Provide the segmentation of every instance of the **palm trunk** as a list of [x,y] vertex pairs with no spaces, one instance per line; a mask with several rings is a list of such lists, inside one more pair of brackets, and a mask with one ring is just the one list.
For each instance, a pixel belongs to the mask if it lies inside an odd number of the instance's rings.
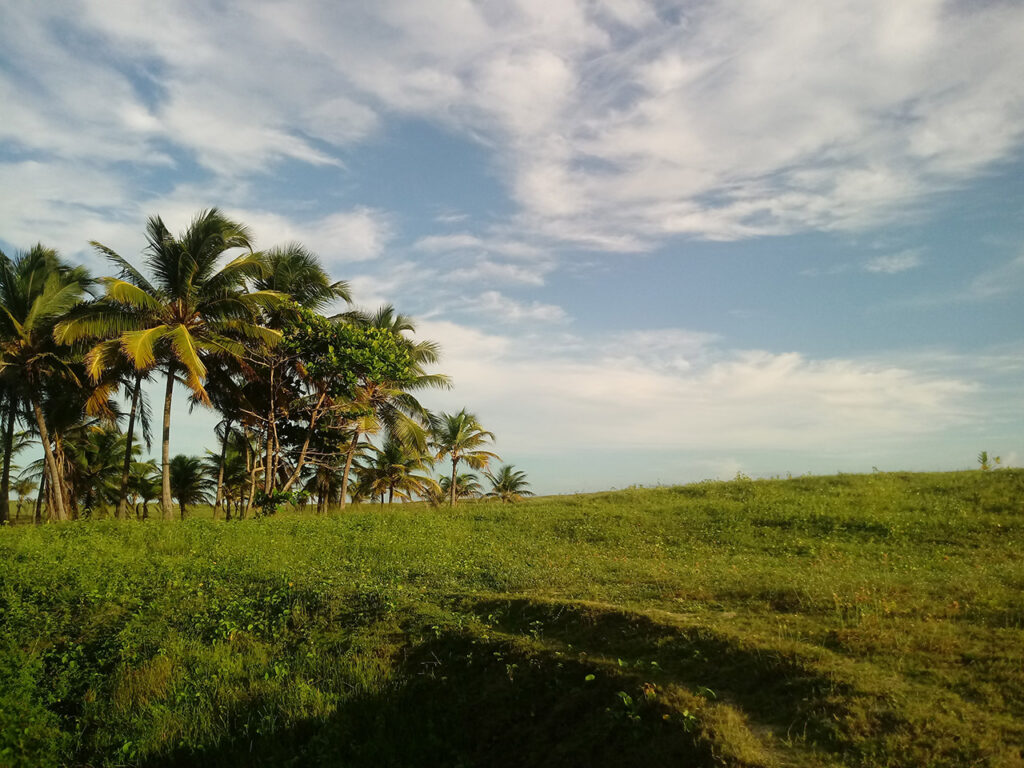
[[14,400],[9,397],[6,402],[7,408],[7,420],[3,434],[4,448],[4,454],[2,474],[0,481],[0,524],[9,520],[10,471],[12,456],[14,427],[16,412]]
[[273,439],[275,416],[275,406],[274,377],[275,367],[271,364],[269,373],[270,381],[269,404],[266,433],[264,464],[264,493],[270,495],[274,483],[272,458],[273,448]]
[[243,510],[241,516],[242,520],[246,517],[251,509],[255,497],[256,489],[256,482],[255,469],[251,478],[250,486]]
[[239,518],[244,519],[250,509],[255,495],[256,487],[256,477],[259,466],[256,461],[256,457],[252,447],[252,439],[248,428],[244,427],[245,442],[247,467],[249,471],[249,477],[250,483],[247,496],[244,501]]
[[42,503],[46,493],[47,473],[44,468],[40,482],[40,486],[37,495],[35,507],[34,523],[39,526],[42,522]]
[[132,453],[134,428],[141,391],[142,374],[137,372],[126,436],[126,447],[122,470],[120,495],[116,515],[116,519],[124,519],[128,518],[127,511],[128,491]]
[[272,481],[272,489],[276,489],[277,483],[279,482],[281,471],[281,451],[279,438],[276,426],[276,417],[273,429],[273,452]]
[[[225,427],[219,464],[215,503],[213,509],[213,517],[216,518],[217,510],[221,506],[223,499],[223,485],[225,465],[231,426],[231,420],[225,421]],[[228,511],[225,517],[230,518],[230,511]]]
[[453,456],[452,461],[452,470],[450,494],[450,506],[454,507],[456,503],[456,492],[457,470],[458,458]]
[[50,493],[53,497],[56,515],[58,520],[67,520],[67,514],[60,489],[60,474],[50,443],[49,433],[46,426],[44,416],[38,400],[38,393],[34,393],[32,397],[32,405],[44,451],[45,463],[50,474],[51,490],[57,490],[57,493]]
[[59,489],[62,503],[67,515],[67,519],[78,519],[79,514],[77,494],[68,481],[69,471],[71,467],[64,450],[63,441],[59,432],[54,432],[53,437],[55,462],[58,468],[59,482],[51,484],[51,489]]
[[180,518],[183,522],[185,520],[186,512],[186,508],[184,500],[180,500],[179,503],[180,514]]
[[161,499],[162,515],[165,520],[170,520],[173,516],[173,503],[170,484],[170,467],[169,444],[171,409],[174,380],[174,367],[172,362],[168,364],[164,406],[162,436],[162,492]]
[[[52,475],[47,483],[46,515],[45,522],[52,522],[55,518],[57,506],[54,497],[54,481]],[[49,475],[49,471],[47,468],[47,472]]]
[[300,477],[311,440],[315,427],[320,415],[320,411],[326,399],[326,391],[320,397],[310,417],[310,424],[293,472],[283,487],[283,491],[287,492],[290,488]]
[[247,497],[239,496],[239,502],[240,510],[238,516],[239,519],[244,519],[252,503],[255,494],[256,484],[256,476],[258,467],[252,446],[252,437],[247,426],[243,426],[246,463],[250,483]]
[[360,436],[360,430],[356,427],[355,433],[347,454],[346,463],[343,472],[340,503],[340,509],[344,510],[346,503],[346,498],[348,491],[348,481],[351,467]]

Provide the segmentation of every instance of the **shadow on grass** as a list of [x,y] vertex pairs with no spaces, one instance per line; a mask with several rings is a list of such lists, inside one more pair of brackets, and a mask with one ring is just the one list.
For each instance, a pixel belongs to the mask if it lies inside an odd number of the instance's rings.
[[205,748],[183,750],[141,763],[147,766],[510,766],[635,766],[667,765],[718,766],[709,746],[696,737],[692,722],[679,718],[670,705],[645,695],[631,676],[595,675],[594,665],[528,647],[525,643],[496,641],[460,634],[445,635],[416,646],[406,655],[393,686],[375,694],[356,695],[344,701],[331,718],[308,720],[252,738],[238,738]]
[[648,615],[578,603],[545,602],[522,599],[467,600],[464,607],[506,632],[532,634],[594,656],[599,655],[627,666],[655,662],[662,678],[694,690],[712,690],[716,697],[732,702],[748,716],[782,734],[798,733],[831,750],[839,747],[835,725],[838,710],[836,704],[846,692],[844,685],[816,671],[791,648],[770,649],[744,643],[706,627],[686,627],[660,621]]

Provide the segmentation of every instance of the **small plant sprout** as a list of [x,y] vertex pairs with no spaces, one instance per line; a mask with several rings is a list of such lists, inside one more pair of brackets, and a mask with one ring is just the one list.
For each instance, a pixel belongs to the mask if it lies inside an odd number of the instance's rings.
[[1001,458],[997,456],[990,458],[987,452],[983,450],[977,455],[977,460],[982,471],[988,471],[997,468],[1001,465]]

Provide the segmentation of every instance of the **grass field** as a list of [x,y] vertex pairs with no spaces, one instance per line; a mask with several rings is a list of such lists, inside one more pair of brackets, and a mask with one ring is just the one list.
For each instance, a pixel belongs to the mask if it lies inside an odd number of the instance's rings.
[[703,484],[540,499],[516,505],[473,503],[453,509],[363,507],[325,518],[297,515],[230,523],[197,518],[183,523],[95,521],[0,530],[0,765],[705,766],[1022,766],[1024,757],[1024,470],[933,474],[872,474]]

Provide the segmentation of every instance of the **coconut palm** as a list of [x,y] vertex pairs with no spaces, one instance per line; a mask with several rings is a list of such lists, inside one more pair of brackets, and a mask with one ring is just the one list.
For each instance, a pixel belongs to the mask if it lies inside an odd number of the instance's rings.
[[[146,231],[146,262],[152,281],[120,255],[98,242],[92,245],[120,269],[119,277],[105,279],[106,299],[92,315],[63,326],[62,339],[97,337],[117,338],[119,350],[139,372],[161,367],[166,376],[161,453],[162,483],[161,503],[165,519],[172,515],[169,442],[173,386],[178,377],[204,405],[210,402],[204,386],[209,358],[243,356],[245,349],[240,339],[274,344],[280,335],[257,322],[260,309],[277,304],[281,297],[274,291],[245,291],[245,281],[263,276],[266,268],[261,255],[253,252],[249,231],[214,208],[199,212],[181,236],[173,236],[158,215],[149,219]],[[95,376],[113,362],[114,346],[109,344],[95,348],[90,357],[90,373]],[[225,254],[240,248],[244,253],[224,263]]]
[[428,471],[433,462],[432,456],[404,443],[389,435],[381,447],[377,449],[367,465],[360,469],[360,477],[368,483],[375,495],[380,495],[383,505],[385,492],[390,506],[396,495],[401,499],[410,499],[415,495],[426,495],[429,488],[437,484],[428,474],[417,474]]
[[481,447],[494,440],[494,434],[483,429],[476,416],[463,409],[455,414],[442,413],[433,417],[431,426],[432,442],[438,459],[451,458],[452,470],[449,483],[450,505],[455,506],[457,499],[457,476],[459,463],[463,461],[471,467],[477,469],[485,469],[492,458],[501,458],[496,454]]
[[149,503],[160,498],[161,492],[161,473],[154,460],[148,460],[144,462],[133,462],[130,471],[129,494],[136,518],[140,520],[149,519]]
[[12,259],[0,252],[0,374],[9,398],[16,397],[28,401],[43,448],[46,471],[50,477],[56,519],[67,519],[62,476],[51,446],[51,437],[42,408],[45,391],[61,385],[79,387],[81,382],[69,362],[68,349],[55,342],[53,333],[56,324],[74,307],[81,302],[91,281],[85,267],[72,267],[62,262],[56,252],[40,244]]
[[306,482],[304,488],[307,492],[316,497],[316,507],[318,515],[325,513],[329,504],[336,502],[341,494],[341,467],[337,462],[317,461],[315,465],[315,472]]
[[298,243],[293,242],[269,249],[261,255],[265,267],[263,274],[252,281],[255,290],[276,292],[286,295],[291,300],[303,307],[315,311],[322,311],[333,301],[342,300],[347,302],[351,300],[349,285],[344,281],[331,281],[316,255]]
[[179,503],[180,519],[185,520],[187,505],[194,504],[209,503],[209,493],[213,484],[207,475],[201,458],[179,454],[170,461],[170,475],[171,489],[173,496]]
[[19,406],[18,399],[12,387],[10,393],[0,388],[0,422],[3,426],[3,430],[0,434],[3,450],[3,464],[0,476],[0,525],[10,519],[9,508],[9,498],[11,490],[10,482],[13,456],[15,452],[13,445],[16,422],[19,416]]
[[489,498],[496,498],[507,503],[519,501],[524,497],[534,495],[528,488],[529,484],[526,480],[526,472],[514,470],[514,465],[502,465],[495,473],[485,471],[484,475],[491,484],[491,490],[484,495]]
[[[24,418],[21,414],[17,413],[18,405],[16,397],[4,398],[4,407],[2,411],[5,423],[3,437],[4,452],[3,467],[3,479],[0,483],[0,501],[9,501],[9,496],[12,491],[18,493],[11,481],[11,473],[17,469],[13,464],[13,458],[34,441],[33,435],[27,431],[14,432],[14,426],[16,418]],[[0,524],[10,519],[9,504],[0,506]]]
[[11,490],[16,494],[18,498],[16,510],[16,521],[20,521],[20,518],[23,505],[28,496],[39,488],[38,482],[35,478],[28,476],[20,476],[11,485]]
[[221,440],[221,450],[220,454],[208,451],[203,460],[206,472],[209,477],[216,477],[216,496],[212,513],[215,519],[219,508],[224,508],[226,520],[232,520],[232,504],[240,515],[240,503],[248,486],[249,476],[249,468],[247,462],[247,447],[244,443],[246,437],[240,430],[231,429],[225,437],[218,427],[218,436]]
[[[126,437],[110,424],[93,423],[82,423],[73,431],[69,432],[63,441],[63,449],[68,467],[67,478],[72,496],[84,509],[94,513],[101,509],[106,512],[110,504],[118,503],[120,492],[121,463],[120,457],[125,450]],[[133,453],[138,454],[140,447],[136,445]]]
[[475,473],[461,473],[456,476],[454,487],[453,487],[451,478],[445,477],[440,480],[439,485],[442,494],[442,498],[471,498],[480,496],[482,493],[482,488]]

